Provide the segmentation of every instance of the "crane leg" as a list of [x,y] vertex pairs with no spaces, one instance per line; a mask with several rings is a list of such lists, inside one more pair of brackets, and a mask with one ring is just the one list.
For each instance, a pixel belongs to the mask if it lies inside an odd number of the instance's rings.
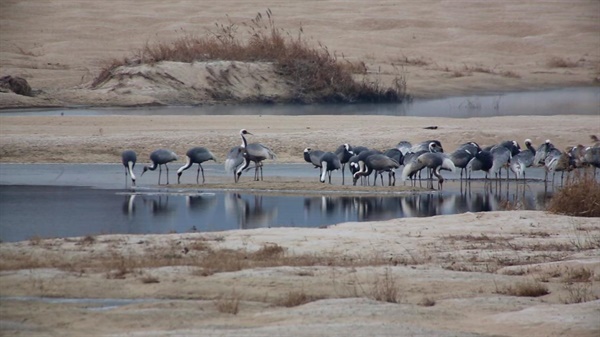
[[166,169],[167,173],[166,172],[167,178],[167,185],[169,185],[169,171],[168,166],[169,165],[165,164]]

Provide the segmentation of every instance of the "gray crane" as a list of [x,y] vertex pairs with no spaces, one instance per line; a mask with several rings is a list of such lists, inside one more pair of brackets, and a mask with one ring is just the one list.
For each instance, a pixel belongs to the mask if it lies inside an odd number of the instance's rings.
[[319,176],[320,177],[322,172],[322,168],[320,159],[325,152],[320,150],[313,150],[309,147],[305,149],[303,153],[305,161],[314,165],[314,168],[318,168],[320,169]]
[[550,150],[550,149],[554,148],[554,146],[548,138],[545,142],[540,145],[536,151],[533,162],[533,166],[542,166],[545,164],[545,160]]
[[472,142],[467,142],[460,145],[459,146],[457,149],[468,150],[470,153],[475,154],[483,149],[475,142],[471,141]]
[[321,163],[322,171],[320,178],[320,180],[323,184],[325,181],[325,176],[328,175],[329,179],[329,184],[331,184],[331,174],[333,170],[337,170],[341,168],[341,163],[338,157],[335,153],[331,152],[325,152],[320,159]]
[[490,171],[494,173],[496,179],[501,179],[501,169],[506,167],[507,172],[506,177],[508,180],[508,173],[509,165],[512,157],[511,150],[507,147],[500,144],[492,147],[490,151],[492,155],[492,166]]
[[403,162],[403,159],[404,155],[399,149],[395,148],[390,148],[392,149],[385,150],[383,154],[394,160],[399,164]]
[[475,156],[467,165],[466,170],[468,174],[468,179],[471,179],[471,173],[474,171],[478,171],[480,170],[485,172],[485,177],[487,180],[489,172],[492,167],[493,163],[493,156],[491,152],[486,150],[481,150],[475,154]]
[[511,171],[515,174],[515,179],[519,179],[522,174],[524,181],[525,179],[525,168],[531,167],[533,164],[536,152],[535,148],[532,146],[532,142],[530,139],[526,139],[524,143],[526,147],[526,149],[521,150],[517,155],[513,156],[511,160],[510,167]]
[[574,165],[569,153],[566,152],[564,153],[557,149],[553,147],[548,152],[544,159],[545,161],[546,173],[545,180],[549,172],[553,172],[552,182],[554,185],[555,176],[556,172],[561,172],[561,186],[563,181],[565,171],[570,171],[573,169]]
[[[460,168],[460,179],[463,180],[463,171],[466,172],[466,168],[468,164],[475,156],[476,152],[472,152],[471,153],[472,149],[464,148],[459,148],[451,153],[449,157],[457,168]],[[466,173],[465,176],[466,179]]]
[[[366,158],[372,155],[377,154],[383,154],[377,150],[367,150],[365,151],[361,151],[358,155],[352,156],[350,165],[352,169],[351,169],[353,176],[353,184],[356,185],[357,176],[356,173],[359,172],[361,177],[367,177],[367,185],[369,185],[368,178],[372,171],[367,168],[364,164]],[[364,185],[364,181],[360,180],[362,181]]]
[[374,185],[376,185],[377,175],[379,174],[381,178],[381,182],[383,187],[383,172],[388,172],[388,186],[395,186],[396,179],[394,170],[400,167],[399,163],[395,160],[384,154],[372,154],[364,159],[359,161],[359,166],[362,167],[366,166],[369,169],[366,171],[359,171],[354,174],[354,182],[362,175],[367,174],[367,172],[375,171]]
[[[242,147],[247,151],[245,151],[247,162],[244,168],[245,170],[251,161],[255,163],[255,172],[254,181],[263,180],[262,160],[270,159],[276,159],[276,154],[269,148],[262,144],[258,143],[252,143],[248,144],[246,139],[244,135],[248,134],[253,135],[245,129],[240,129],[240,136],[242,140]],[[260,171],[260,180],[259,177],[259,169]],[[241,174],[241,170],[239,173]]]
[[507,140],[509,141],[504,141],[498,144],[492,145],[489,146],[483,149],[484,150],[490,151],[495,147],[504,147],[510,150],[512,157],[520,152],[520,146],[517,141],[511,140]]
[[421,151],[438,152],[443,153],[444,151],[441,142],[438,140],[426,140],[415,145],[411,148],[410,152],[417,152]]
[[412,145],[410,142],[406,141],[400,141],[396,146],[397,149],[404,155],[411,151]]
[[169,172],[168,168],[167,163],[174,161],[178,159],[177,155],[172,151],[167,149],[160,149],[153,151],[150,155],[150,159],[152,162],[152,166],[144,166],[143,170],[142,175],[149,170],[153,171],[159,168],[159,174],[158,183],[160,186],[160,180],[162,172],[162,165],[164,165],[167,171],[167,185],[169,184],[168,173]]
[[241,169],[246,165],[245,152],[245,148],[240,146],[236,146],[231,148],[226,157],[224,165],[226,172],[232,172],[234,177],[234,182],[237,183],[241,174]]
[[[403,156],[402,161],[400,164],[404,165],[405,167],[411,163],[417,160],[417,159],[421,154],[429,152],[424,150],[423,151],[413,152],[408,152]],[[409,178],[414,182],[413,178],[418,172],[419,174],[419,179],[420,177],[420,171],[422,170],[418,170],[413,172],[409,175]]]
[[354,146],[352,147],[352,151],[355,155],[359,155],[362,151],[363,152],[371,150],[367,147],[363,146]]
[[132,185],[135,186],[136,177],[133,171],[133,169],[135,166],[137,159],[137,155],[135,151],[131,150],[126,150],[121,153],[122,164],[124,165],[125,169],[125,180],[127,185],[127,177],[128,173],[130,177],[132,181]]
[[350,158],[355,154],[351,145],[346,143],[341,145],[335,150],[335,154],[337,155],[340,160],[342,173],[342,185],[346,184],[345,183],[345,168],[346,164],[350,161]]
[[412,161],[404,167],[402,174],[402,180],[406,180],[410,176],[422,169],[426,167],[432,169],[432,173],[438,178],[438,189],[442,189],[443,184],[444,180],[440,173],[442,169],[448,170],[455,173],[456,168],[454,164],[450,158],[441,153],[433,152],[425,152],[417,157],[416,160]]
[[194,164],[198,164],[197,179],[196,178],[197,185],[199,182],[199,176],[202,171],[203,185],[205,181],[204,171],[201,163],[211,160],[217,162],[217,160],[213,153],[204,147],[193,147],[187,151],[186,156],[186,164],[178,169],[177,173],[178,179],[178,183],[180,183],[180,178],[183,172],[188,169]]

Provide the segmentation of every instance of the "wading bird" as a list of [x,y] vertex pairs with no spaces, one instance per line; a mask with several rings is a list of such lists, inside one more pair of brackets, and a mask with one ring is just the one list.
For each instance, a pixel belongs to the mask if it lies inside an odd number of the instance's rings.
[[137,156],[135,151],[131,150],[126,150],[121,153],[122,163],[125,167],[125,180],[127,185],[127,175],[129,174],[131,178],[132,181],[132,185],[135,186],[136,177],[135,176],[133,170],[137,160]]
[[[263,180],[262,162],[266,159],[277,159],[276,154],[269,148],[262,144],[258,143],[252,143],[248,144],[246,139],[244,135],[252,134],[245,129],[239,130],[242,141],[241,147],[245,149],[245,154],[247,159],[247,163],[243,169],[246,169],[250,161],[255,162],[255,172],[254,181]],[[259,177],[259,169],[260,171],[260,180]],[[241,171],[239,173],[241,176]],[[239,174],[238,177],[239,180]]]
[[519,179],[522,175],[525,181],[525,168],[531,167],[533,164],[536,152],[535,148],[533,147],[530,139],[526,139],[525,142],[526,149],[524,149],[516,155],[512,157],[511,161],[510,166],[511,171],[515,174],[515,179]]
[[203,162],[210,160],[217,162],[217,160],[213,153],[204,147],[195,147],[188,150],[186,154],[186,164],[178,169],[177,173],[178,179],[178,183],[180,183],[180,178],[183,172],[188,169],[194,164],[198,164],[198,169],[196,182],[199,183],[199,176],[202,171],[203,185],[205,181],[204,171],[202,165]]
[[366,166],[368,170],[364,171],[359,171],[354,174],[354,184],[360,176],[375,171],[374,186],[376,185],[377,175],[380,175],[381,179],[381,183],[383,187],[383,172],[388,172],[388,186],[395,186],[395,172],[394,170],[400,167],[399,163],[395,160],[383,154],[374,154],[367,157],[363,160],[359,161],[359,166],[362,167]]
[[231,148],[226,157],[224,165],[226,172],[232,172],[234,177],[234,182],[238,182],[239,177],[241,174],[241,169],[238,175],[238,169],[240,169],[246,164],[245,155],[245,149],[240,146],[236,146]]
[[447,157],[443,153],[427,152],[418,156],[416,160],[412,161],[404,167],[402,174],[402,180],[406,180],[409,176],[422,169],[426,167],[432,169],[432,173],[437,177],[438,181],[438,189],[442,189],[443,184],[444,180],[440,173],[442,169],[448,170],[452,172],[456,169],[453,162]]
[[468,179],[471,179],[471,172],[476,171],[482,170],[481,171],[485,172],[485,176],[486,180],[490,171],[493,165],[493,156],[491,152],[485,150],[481,150],[475,154],[474,158],[471,159],[467,165],[466,170],[468,175]]
[[339,159],[341,164],[342,176],[342,185],[346,184],[345,183],[345,167],[346,165],[354,154],[352,146],[349,145],[351,144],[343,144],[338,147],[335,152]]
[[318,168],[320,169],[319,176],[319,178],[322,172],[322,168],[320,160],[322,156],[325,152],[320,150],[313,150],[310,148],[306,148],[303,153],[305,161],[314,165],[314,168]]
[[322,170],[320,180],[323,184],[325,181],[325,176],[328,175],[329,179],[329,184],[331,184],[331,174],[333,170],[337,170],[341,168],[341,163],[338,157],[335,153],[331,152],[326,152],[320,158]]
[[167,171],[167,186],[169,183],[168,172],[169,172],[168,168],[167,163],[174,161],[178,159],[177,155],[172,151],[167,149],[159,149],[152,152],[149,159],[153,162],[152,166],[144,166],[143,170],[142,175],[148,170],[154,171],[158,166],[159,170],[158,184],[160,185],[160,180],[162,172],[161,166],[164,165]]

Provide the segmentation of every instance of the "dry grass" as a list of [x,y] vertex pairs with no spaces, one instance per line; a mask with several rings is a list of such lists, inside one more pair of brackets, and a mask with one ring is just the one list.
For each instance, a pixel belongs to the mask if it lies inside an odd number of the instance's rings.
[[399,288],[396,283],[395,279],[390,269],[391,268],[385,268],[385,271],[382,277],[376,277],[373,283],[373,286],[371,290],[370,297],[378,301],[382,301],[392,303],[399,303]]
[[502,294],[513,296],[528,297],[538,297],[543,296],[549,294],[548,288],[543,284],[539,282],[535,281],[527,281],[523,282],[519,282],[514,285],[507,286],[502,288],[497,288],[496,291],[497,293]]
[[[353,74],[366,74],[366,65],[361,61],[353,63],[343,59],[341,60],[325,46],[319,43],[317,47],[311,46],[303,36],[303,28],[295,35],[277,28],[271,11],[267,10],[264,16],[260,13],[248,23],[237,24],[230,21],[226,24],[215,23],[215,29],[202,37],[187,35],[169,43],[163,42],[147,45],[136,53],[135,57],[109,61],[93,82],[91,87],[97,87],[111,78],[112,73],[117,67],[144,64],[152,64],[163,61],[192,62],[214,61],[269,62],[274,64],[278,73],[285,77],[292,87],[291,102],[304,103],[400,102],[407,98],[404,78],[396,78],[390,87],[384,87],[377,81],[366,80],[354,81]],[[244,27],[245,31],[239,30],[240,26]],[[212,97],[218,100],[224,97]]]
[[291,291],[281,298],[277,300],[275,304],[281,306],[289,307],[293,307],[301,305],[318,300],[323,299],[323,297],[313,296],[314,295],[309,295],[302,289],[299,291]]
[[566,290],[567,295],[563,298],[561,295],[561,301],[566,304],[580,303],[597,300],[598,296],[594,295],[591,282],[587,283],[567,284],[564,286],[564,290]]
[[159,279],[157,277],[151,276],[145,276],[140,279],[143,284],[147,284],[160,283]]
[[549,203],[547,209],[549,212],[566,215],[588,217],[600,217],[600,182],[596,181],[592,175],[579,172],[576,172],[572,179],[568,180],[564,187],[555,193]]
[[571,61],[571,60],[559,57],[550,57],[546,63],[546,66],[550,68],[571,68],[576,67],[578,66],[578,62]]
[[435,306],[436,302],[435,300],[428,297],[425,297],[421,299],[422,300],[418,302],[418,305],[422,306],[429,307]]
[[236,315],[239,311],[240,296],[236,292],[234,288],[230,296],[226,296],[222,295],[217,298],[213,302],[218,311],[222,313],[226,313]]

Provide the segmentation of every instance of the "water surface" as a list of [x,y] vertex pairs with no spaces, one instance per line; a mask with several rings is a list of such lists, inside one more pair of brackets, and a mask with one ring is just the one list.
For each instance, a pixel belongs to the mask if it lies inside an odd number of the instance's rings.
[[416,100],[411,102],[398,104],[316,104],[312,105],[278,104],[205,105],[190,107],[176,107],[110,108],[39,109],[1,110],[0,116],[53,115],[87,116],[110,115],[291,115],[378,115],[462,118],[525,115],[600,115],[600,87],[578,87],[570,88],[536,91],[515,92],[498,94],[462,96],[436,99]]

